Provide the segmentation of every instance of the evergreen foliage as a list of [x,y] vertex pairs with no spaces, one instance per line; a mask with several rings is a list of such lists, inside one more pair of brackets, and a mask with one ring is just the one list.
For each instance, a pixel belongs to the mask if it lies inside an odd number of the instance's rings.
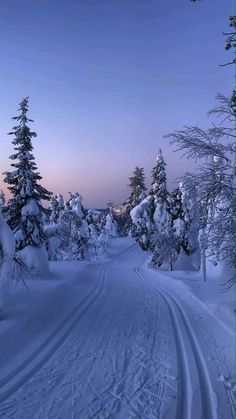
[[14,146],[15,153],[9,157],[14,162],[10,165],[15,169],[11,172],[6,172],[4,181],[7,183],[12,196],[7,204],[6,209],[8,223],[14,231],[16,236],[16,244],[18,251],[28,245],[39,246],[45,242],[45,235],[43,229],[43,220],[47,212],[43,207],[41,201],[50,199],[51,193],[38,183],[42,178],[37,170],[34,157],[32,153],[33,151],[32,139],[37,136],[35,132],[31,131],[28,124],[34,121],[27,117],[28,107],[28,98],[26,98],[19,104],[19,115],[12,119],[18,123],[9,134],[14,137],[12,142]]

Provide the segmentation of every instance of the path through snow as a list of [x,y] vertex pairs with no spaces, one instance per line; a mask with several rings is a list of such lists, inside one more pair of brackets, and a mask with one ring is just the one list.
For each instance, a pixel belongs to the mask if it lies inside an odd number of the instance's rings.
[[[219,377],[229,375],[233,362],[225,343],[223,330],[219,332],[219,325],[197,300],[184,293],[182,288],[174,287],[173,282],[161,273],[154,272],[147,268],[145,263],[146,257],[130,239],[116,239],[114,243],[112,258],[100,263],[85,264],[86,274],[90,278],[82,289],[78,287],[78,302],[62,319],[58,318],[57,328],[33,348],[29,345],[13,368],[2,368],[0,383],[0,417],[12,419],[93,419],[129,419],[133,418],[148,419],[166,418],[173,419],[228,419],[233,418],[233,397],[232,392]],[[83,269],[75,280],[79,282],[83,276]],[[76,289],[73,281],[73,293],[75,298]],[[69,280],[66,287],[71,287]]]

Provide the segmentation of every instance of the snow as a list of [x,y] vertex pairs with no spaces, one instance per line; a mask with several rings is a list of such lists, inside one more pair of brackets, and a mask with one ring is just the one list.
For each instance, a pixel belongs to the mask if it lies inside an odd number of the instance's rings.
[[25,246],[22,250],[18,252],[20,258],[26,266],[30,273],[39,276],[47,275],[49,271],[48,254],[45,248],[40,246],[37,246],[39,247],[27,245],[29,246]]
[[40,213],[40,209],[39,209],[38,205],[34,199],[32,199],[22,208],[21,212],[22,216],[26,216],[25,217],[33,215],[38,215]]
[[61,240],[59,237],[53,236],[48,238],[48,259],[51,260],[60,260],[62,259],[62,255],[60,251]]
[[212,296],[214,277],[205,283],[201,281],[199,273],[191,271],[162,272],[148,268],[149,256],[138,248],[131,237],[114,239],[105,256],[96,262],[50,262],[50,273],[41,280],[28,281],[28,293],[20,283],[14,293],[9,296],[7,307],[7,319],[0,323],[0,416],[18,419],[73,417],[83,419],[90,417],[101,418],[164,418],[199,419],[234,418],[233,403],[234,333],[225,315],[211,306],[211,298],[217,306],[232,299],[232,292],[220,293],[220,287],[214,287],[214,296]]
[[8,284],[12,278],[13,272],[13,259],[15,252],[15,241],[13,233],[7,223],[3,216],[1,209],[0,210],[0,249],[2,261],[0,272],[0,308],[1,310],[8,291]]
[[137,224],[139,222],[140,218],[142,218],[145,213],[146,212],[147,212],[150,206],[153,201],[153,197],[151,196],[147,196],[142,202],[131,210],[130,215],[132,220],[134,224]]

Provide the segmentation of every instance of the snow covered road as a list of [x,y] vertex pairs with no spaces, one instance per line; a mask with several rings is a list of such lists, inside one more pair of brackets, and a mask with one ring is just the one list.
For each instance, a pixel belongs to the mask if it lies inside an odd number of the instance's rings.
[[[66,303],[64,314],[58,318],[55,327],[47,335],[45,326],[45,337],[37,341],[38,345],[29,345],[32,335],[17,359],[17,342],[15,342],[15,359],[12,354],[12,367],[1,365],[0,374],[0,418],[45,419],[106,419],[153,418],[188,419],[229,419],[234,417],[232,389],[227,379],[233,371],[233,339],[214,317],[183,287],[162,273],[153,271],[146,267],[146,254],[142,253],[131,239],[115,239],[110,256],[106,261],[87,264],[81,269],[77,277],[66,283],[73,294],[73,305],[70,310]],[[5,347],[2,340],[1,349]]]

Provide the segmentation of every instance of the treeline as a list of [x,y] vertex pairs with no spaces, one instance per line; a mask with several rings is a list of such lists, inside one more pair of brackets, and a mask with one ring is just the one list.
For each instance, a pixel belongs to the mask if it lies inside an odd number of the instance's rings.
[[148,194],[145,185],[145,177],[143,168],[136,167],[130,180],[131,193],[130,198],[123,204],[123,211],[119,211],[117,216],[120,227],[126,233],[130,232],[143,250],[151,252],[151,263],[154,267],[174,269],[189,265],[193,267],[202,269],[203,280],[206,280],[206,257],[215,265],[223,265],[231,271],[230,281],[234,281],[235,253],[235,165],[234,161],[235,155],[235,92],[228,98],[218,93],[217,97],[218,105],[208,113],[208,117],[218,117],[218,124],[214,122],[207,131],[195,126],[185,127],[166,136],[172,144],[176,146],[176,151],[182,151],[183,155],[200,163],[195,173],[186,173],[182,178],[178,187],[171,192],[167,190],[165,163],[160,149],[158,153],[156,163],[152,171],[152,186]]
[[[110,206],[105,211],[87,210],[82,206],[82,196],[78,193],[70,193],[69,199],[65,201],[62,195],[54,195],[45,189],[40,183],[42,179],[38,171],[33,153],[32,139],[37,136],[29,127],[29,123],[33,122],[28,116],[28,97],[19,104],[19,115],[13,118],[17,123],[9,134],[13,136],[14,154],[10,156],[13,171],[4,173],[4,180],[12,196],[7,202],[3,192],[0,193],[0,207],[8,224],[14,233],[17,256],[31,269],[40,272],[42,266],[46,264],[46,259],[57,260],[81,260],[101,254],[107,246],[111,238],[117,236],[117,227]],[[42,206],[44,201],[49,201],[49,207]],[[0,247],[5,245],[1,242]]]
[[[208,113],[210,117],[218,116],[218,124],[214,123],[208,130],[203,130],[198,127],[185,127],[166,136],[185,156],[201,163],[195,173],[186,173],[182,178],[178,187],[171,191],[167,190],[166,175],[166,165],[161,150],[158,151],[156,162],[151,172],[152,180],[151,190],[146,190],[144,169],[137,166],[129,179],[130,195],[126,202],[121,205],[118,210],[110,203],[104,211],[88,210],[83,207],[81,194],[77,193],[70,193],[69,199],[65,200],[60,194],[54,196],[41,185],[41,177],[38,171],[33,154],[32,140],[37,134],[28,128],[32,120],[28,118],[28,97],[20,103],[18,116],[12,119],[17,122],[10,134],[13,138],[14,153],[11,157],[13,170],[4,174],[4,179],[12,196],[7,203],[3,192],[0,193],[0,204],[6,220],[14,233],[17,253],[29,261],[28,249],[40,249],[42,259],[42,248],[46,257],[55,260],[80,260],[101,254],[109,243],[111,237],[115,237],[119,234],[131,234],[143,250],[150,252],[152,265],[157,268],[174,269],[188,266],[194,269],[202,268],[203,278],[206,279],[206,256],[215,264],[224,264],[231,268],[235,266],[235,236],[234,221],[235,213],[234,176],[235,134],[234,130],[235,112],[235,93],[230,97],[217,95],[218,105]],[[44,200],[49,201],[48,209],[42,205]]]

